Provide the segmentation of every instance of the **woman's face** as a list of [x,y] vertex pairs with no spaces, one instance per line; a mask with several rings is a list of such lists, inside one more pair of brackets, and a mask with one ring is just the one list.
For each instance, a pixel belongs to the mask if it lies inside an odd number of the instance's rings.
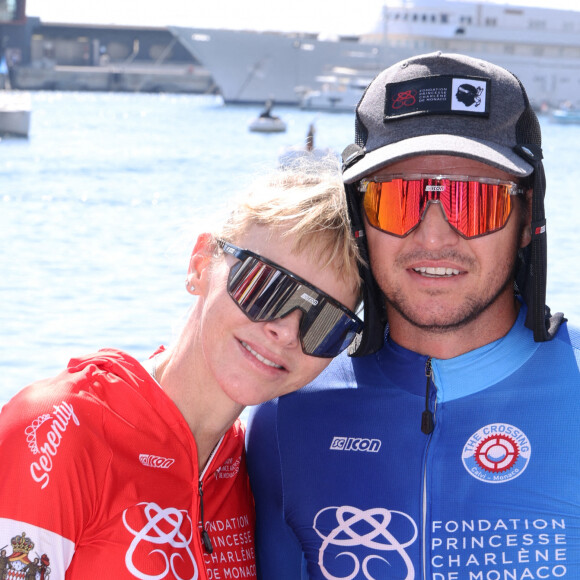
[[[283,318],[265,322],[252,322],[228,294],[226,285],[230,269],[238,260],[231,255],[223,254],[214,259],[198,262],[198,277],[194,283],[199,299],[196,309],[198,316],[198,335],[202,358],[196,361],[205,368],[207,385],[213,384],[232,401],[244,406],[258,404],[298,389],[314,379],[329,363],[331,359],[306,355],[302,350],[298,329],[303,312],[296,310]],[[254,226],[237,241],[236,245],[260,255],[291,271],[325,292],[352,310],[357,302],[353,284],[348,284],[330,267],[323,269],[317,261],[304,253],[294,254],[290,251],[293,241],[291,237],[281,238],[275,234],[270,237],[269,230],[260,226]]]

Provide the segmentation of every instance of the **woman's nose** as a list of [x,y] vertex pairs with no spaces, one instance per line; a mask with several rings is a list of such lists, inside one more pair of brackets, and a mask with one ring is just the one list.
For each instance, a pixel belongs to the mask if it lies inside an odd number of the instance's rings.
[[302,315],[301,310],[296,310],[286,316],[269,321],[264,323],[264,328],[270,338],[285,347],[293,347],[300,344],[299,331]]

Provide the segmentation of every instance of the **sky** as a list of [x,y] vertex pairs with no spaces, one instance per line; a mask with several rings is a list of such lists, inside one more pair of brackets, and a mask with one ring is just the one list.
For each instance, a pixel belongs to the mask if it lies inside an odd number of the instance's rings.
[[[336,34],[357,34],[371,30],[380,13],[383,0],[271,0],[163,0],[159,2],[154,0],[27,0],[27,15],[40,17],[44,22],[57,22],[155,26],[175,25],[222,28],[243,28],[324,32],[332,32]],[[580,10],[580,2],[576,0],[510,0],[512,4]]]

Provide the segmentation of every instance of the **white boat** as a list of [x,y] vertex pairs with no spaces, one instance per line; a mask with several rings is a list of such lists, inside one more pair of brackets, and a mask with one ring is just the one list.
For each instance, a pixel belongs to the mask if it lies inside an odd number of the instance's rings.
[[357,79],[345,82],[337,78],[330,79],[318,90],[314,90],[306,91],[303,95],[300,102],[300,108],[308,110],[335,112],[354,112],[364,90],[372,80],[372,77],[364,79]]
[[270,113],[273,106],[273,100],[268,99],[263,110],[258,117],[249,122],[249,130],[253,132],[271,133],[276,132],[285,132],[287,128],[287,124],[279,117]]
[[30,127],[31,105],[31,100],[29,92],[25,92],[6,90],[0,91],[0,135],[11,135],[23,137],[28,137]]
[[492,61],[514,72],[524,84],[534,107],[553,106],[568,99],[580,107],[580,11],[510,5],[470,0],[387,0],[375,30],[360,36],[328,38],[316,34],[171,27],[172,31],[186,48],[209,70],[226,103],[256,103],[271,98],[280,104],[299,105],[306,95],[315,91],[328,92],[328,77],[347,85],[356,78],[372,78],[387,66],[416,54],[440,50],[444,52],[459,52]]
[[555,123],[562,124],[580,124],[580,110],[565,108],[555,109],[550,112],[550,120]]
[[253,132],[271,133],[278,132],[284,132],[287,128],[287,124],[281,119],[277,117],[263,118],[265,117],[258,117],[249,122],[248,129]]

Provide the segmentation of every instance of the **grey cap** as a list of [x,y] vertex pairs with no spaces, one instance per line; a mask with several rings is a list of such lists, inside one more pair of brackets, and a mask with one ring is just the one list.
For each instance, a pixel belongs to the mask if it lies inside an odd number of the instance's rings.
[[435,154],[453,155],[473,159],[503,170],[515,176],[528,176],[534,171],[534,167],[515,151],[515,147],[531,144],[541,146],[541,134],[539,122],[531,107],[523,86],[515,76],[503,68],[486,61],[461,55],[438,52],[414,57],[393,65],[379,74],[367,88],[356,109],[356,142],[359,152],[344,160],[345,168],[343,176],[345,183],[353,183],[387,165],[416,155]]

